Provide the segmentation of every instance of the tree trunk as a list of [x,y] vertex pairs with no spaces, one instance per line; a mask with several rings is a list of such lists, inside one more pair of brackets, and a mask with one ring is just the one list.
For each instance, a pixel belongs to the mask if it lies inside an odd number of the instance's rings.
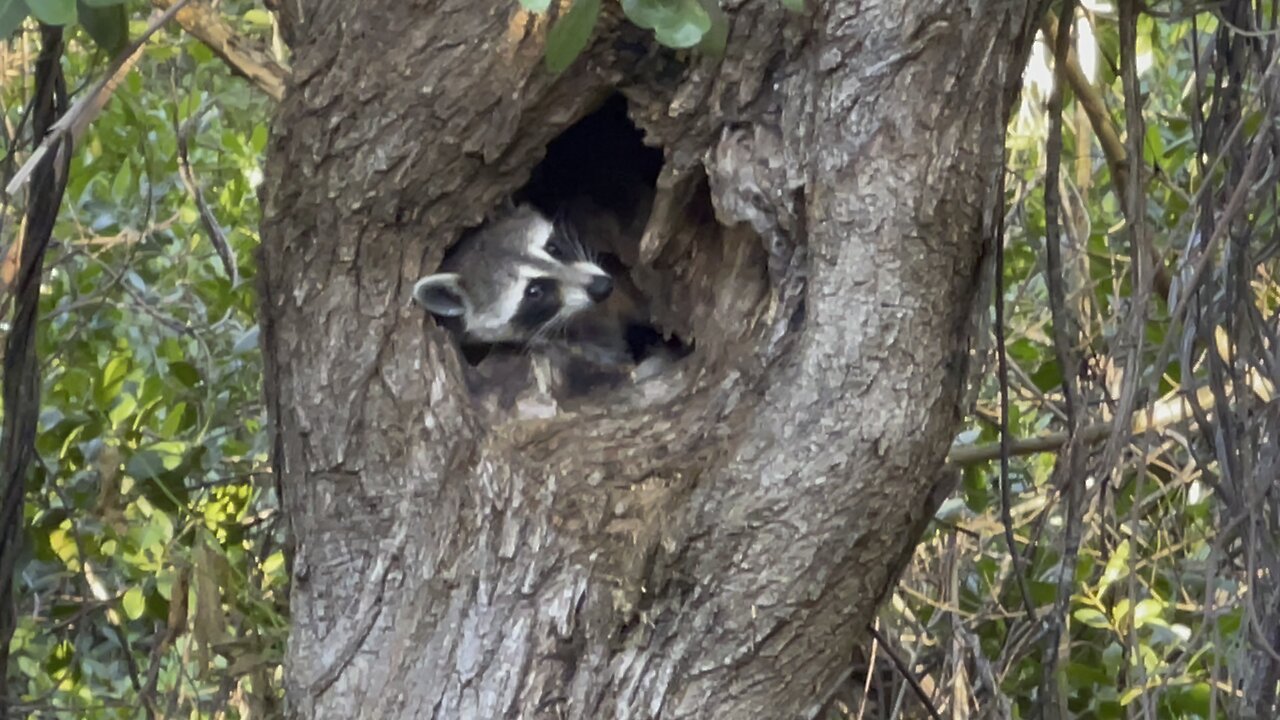
[[[261,286],[268,403],[276,436],[276,464],[294,547],[286,694],[296,716],[358,718],[812,718],[839,686],[878,602],[889,593],[940,497],[941,465],[958,421],[980,257],[1002,211],[1003,132],[1038,17],[1040,0],[822,2],[798,15],[769,0],[722,0],[732,24],[721,58],[662,51],[607,4],[589,48],[561,78],[551,77],[540,62],[547,24],[510,1],[297,0],[280,4],[295,53],[293,80],[277,117],[265,186]],[[605,399],[554,418],[489,427],[470,409],[457,355],[446,335],[409,302],[413,281],[432,270],[460,231],[524,183],[550,141],[616,90],[627,98],[634,120],[666,156],[642,255],[674,272],[666,318],[698,343],[668,397],[627,403]]]

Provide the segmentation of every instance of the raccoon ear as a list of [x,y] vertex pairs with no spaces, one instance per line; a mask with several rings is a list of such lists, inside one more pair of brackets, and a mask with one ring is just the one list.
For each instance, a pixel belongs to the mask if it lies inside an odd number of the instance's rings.
[[449,318],[461,317],[466,311],[466,296],[459,282],[459,276],[454,273],[438,273],[421,278],[415,285],[413,291],[414,299],[428,311],[434,315]]

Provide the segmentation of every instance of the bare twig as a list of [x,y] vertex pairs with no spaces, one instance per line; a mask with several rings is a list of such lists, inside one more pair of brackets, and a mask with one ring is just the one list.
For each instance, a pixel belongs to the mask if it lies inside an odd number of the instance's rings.
[[227,238],[205,198],[192,168],[189,157],[189,140],[202,114],[198,111],[180,124],[175,113],[174,120],[174,128],[177,139],[177,149],[179,164],[179,174],[185,187],[192,196],[197,206],[201,223],[218,255],[233,286],[238,283],[238,271],[235,258]]

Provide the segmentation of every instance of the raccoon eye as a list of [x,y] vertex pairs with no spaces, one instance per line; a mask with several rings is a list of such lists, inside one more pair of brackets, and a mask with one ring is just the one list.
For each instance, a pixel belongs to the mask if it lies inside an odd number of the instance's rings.
[[545,250],[548,255],[554,259],[561,261],[567,260],[567,253],[564,248],[560,243],[553,241],[546,243]]
[[550,284],[547,280],[542,279],[530,281],[525,290],[524,295],[526,299],[536,301],[541,299],[549,294]]

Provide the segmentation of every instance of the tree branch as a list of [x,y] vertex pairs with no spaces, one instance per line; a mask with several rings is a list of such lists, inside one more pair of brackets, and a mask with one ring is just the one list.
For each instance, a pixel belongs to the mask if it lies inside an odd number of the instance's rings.
[[[229,66],[232,71],[246,78],[262,91],[277,101],[282,100],[289,71],[283,67],[268,53],[253,46],[251,42],[241,36],[223,20],[219,14],[202,2],[191,2],[188,6],[179,10],[175,20],[187,32],[202,42]],[[176,4],[179,0],[152,0],[152,6],[167,10]]]
[[[1131,417],[1128,435],[1132,437],[1147,431],[1158,431],[1185,421],[1193,416],[1193,403],[1185,395],[1180,394],[1172,398],[1156,403],[1149,413],[1145,410],[1138,411]],[[1009,452],[1011,456],[1022,456],[1058,450],[1068,442],[1070,436],[1065,432],[1056,432],[1040,436],[1011,441]],[[969,466],[1000,458],[1000,443],[993,442],[979,445],[953,447],[948,456],[948,464],[955,466]],[[1116,427],[1117,422],[1099,422],[1084,427],[1078,432],[1082,442],[1092,444],[1105,440]],[[1247,378],[1250,387],[1264,401],[1270,401],[1275,391],[1264,378],[1251,371]],[[1208,410],[1214,406],[1213,389],[1206,386],[1195,391],[1196,403]]]

